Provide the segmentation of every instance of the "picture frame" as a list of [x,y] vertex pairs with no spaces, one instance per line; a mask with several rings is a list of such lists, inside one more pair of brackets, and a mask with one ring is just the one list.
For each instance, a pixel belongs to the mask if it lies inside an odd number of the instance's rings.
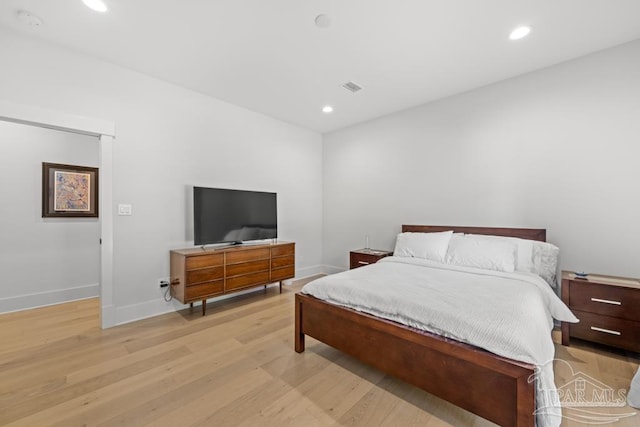
[[98,183],[99,175],[99,168],[42,162],[42,217],[90,217],[97,218],[98,214],[99,188]]

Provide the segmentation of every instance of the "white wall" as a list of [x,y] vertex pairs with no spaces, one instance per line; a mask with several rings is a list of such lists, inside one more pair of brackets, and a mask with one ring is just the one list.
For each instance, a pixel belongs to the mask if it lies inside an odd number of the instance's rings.
[[114,211],[118,203],[133,204],[133,216],[115,216],[114,223],[114,295],[116,321],[120,323],[178,308],[178,304],[164,302],[156,279],[169,276],[169,249],[191,245],[189,189],[192,185],[224,187],[278,192],[279,233],[282,240],[297,242],[296,274],[300,276],[317,273],[321,269],[322,191],[322,138],[318,134],[134,72],[12,33],[0,29],[0,57],[4,58],[0,72],[0,99],[7,101],[112,121],[117,125],[113,154],[114,180],[113,185]]
[[98,165],[98,138],[0,121],[0,168],[3,178],[0,187],[0,241],[0,270],[4,276],[0,296],[0,313],[99,295],[99,224],[96,218],[42,218],[42,162],[71,164],[94,167]]
[[370,234],[372,248],[393,249],[395,236],[403,223],[547,228],[548,240],[561,247],[561,268],[639,277],[640,223],[640,40],[632,43],[486,87],[415,108],[326,135],[324,145],[324,260],[336,270],[346,268],[348,250],[363,247],[365,234]]

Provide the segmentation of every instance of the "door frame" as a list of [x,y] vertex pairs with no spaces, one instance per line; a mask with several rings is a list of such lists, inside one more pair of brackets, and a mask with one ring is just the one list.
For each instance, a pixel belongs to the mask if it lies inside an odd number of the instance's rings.
[[99,216],[101,243],[100,258],[100,323],[102,328],[107,328],[115,325],[115,315],[113,277],[113,178],[113,143],[115,139],[115,123],[107,120],[81,116],[64,112],[8,102],[0,100],[0,120],[34,126],[82,134],[97,137],[99,146]]

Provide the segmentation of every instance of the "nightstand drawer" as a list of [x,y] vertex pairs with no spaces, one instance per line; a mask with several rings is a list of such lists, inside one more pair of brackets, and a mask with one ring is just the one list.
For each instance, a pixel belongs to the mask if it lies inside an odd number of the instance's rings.
[[352,255],[352,257],[351,257],[354,262],[355,265],[362,266],[372,264],[377,262],[380,258],[379,256],[367,254],[363,254],[359,253],[360,254]]
[[385,257],[390,256],[394,253],[391,251],[379,250],[365,249],[350,251],[350,269],[366,266],[375,263]]
[[637,289],[605,285],[574,280],[571,284],[569,300],[571,309],[584,312],[595,313],[635,321],[640,321],[640,291]]
[[638,352],[640,351],[640,322],[636,322],[602,315],[574,310],[574,313],[581,322],[570,325],[570,336],[616,347]]

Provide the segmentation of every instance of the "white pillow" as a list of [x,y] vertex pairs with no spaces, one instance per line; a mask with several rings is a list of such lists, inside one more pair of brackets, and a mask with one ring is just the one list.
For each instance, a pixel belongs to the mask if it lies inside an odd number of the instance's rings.
[[407,232],[398,234],[395,247],[394,256],[423,258],[440,262],[444,262],[445,257],[449,243],[454,231],[445,231],[443,232],[421,233]]
[[515,243],[517,247],[515,265],[515,271],[526,272],[533,272],[533,245],[534,241],[520,238],[512,237],[489,235],[484,235],[468,234],[468,236],[474,237],[480,239],[485,239]]
[[506,272],[514,272],[515,268],[517,245],[513,242],[499,240],[493,239],[479,238],[469,235],[460,236],[456,235],[451,239],[446,256],[446,263],[453,265],[464,266]]
[[517,245],[516,262],[515,271],[530,272],[538,275],[544,279],[549,285],[555,288],[557,286],[556,282],[559,248],[552,244],[545,242],[503,236],[483,235],[476,235],[470,234],[466,236],[473,236],[473,237],[513,242]]
[[559,248],[552,244],[545,242],[533,241],[532,272],[540,276],[551,286],[555,288],[559,253]]

